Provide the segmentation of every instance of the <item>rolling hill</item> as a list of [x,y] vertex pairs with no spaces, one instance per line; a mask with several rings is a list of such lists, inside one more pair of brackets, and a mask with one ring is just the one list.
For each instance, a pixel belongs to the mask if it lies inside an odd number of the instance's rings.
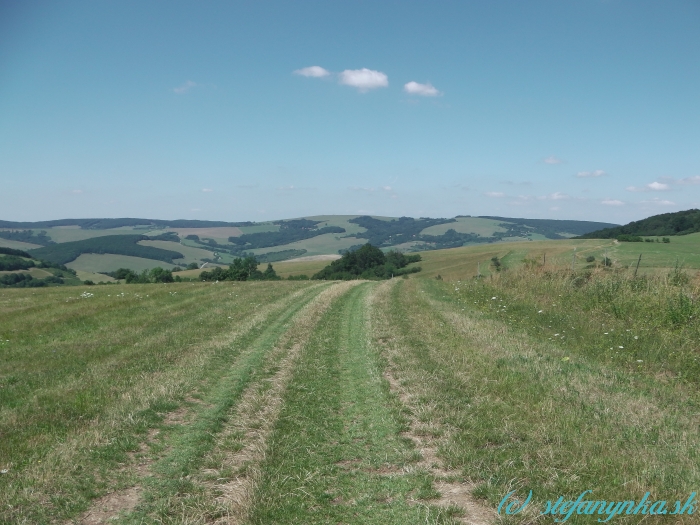
[[0,221],[0,246],[29,250],[33,256],[65,265],[78,272],[110,272],[127,263],[133,269],[172,268],[183,267],[195,262],[199,265],[228,265],[237,257],[253,255],[261,262],[275,262],[309,256],[336,255],[363,245],[368,242],[385,250],[397,249],[404,252],[416,252],[473,245],[522,240],[564,239],[617,225],[607,223],[495,217],[418,218],[345,215],[328,215],[256,223],[241,222],[177,220],[172,221],[133,218],[101,219],[69,219],[35,222]]
[[579,237],[592,239],[593,238],[604,239],[617,238],[622,235],[635,236],[661,236],[684,235],[692,233],[700,232],[700,210],[696,209],[656,215],[639,221],[635,221],[626,225],[601,229],[591,232],[582,233]]

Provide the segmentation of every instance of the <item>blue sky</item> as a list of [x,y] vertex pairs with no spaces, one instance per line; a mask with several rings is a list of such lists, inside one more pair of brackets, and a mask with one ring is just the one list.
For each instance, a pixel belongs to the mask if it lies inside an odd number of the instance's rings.
[[134,217],[256,221],[319,214],[363,214],[447,217],[459,214],[594,220],[622,223],[665,212],[700,206],[700,2],[694,1],[605,0],[491,1],[205,2],[144,1],[56,2],[0,0],[0,218],[6,220],[42,220],[72,217]]

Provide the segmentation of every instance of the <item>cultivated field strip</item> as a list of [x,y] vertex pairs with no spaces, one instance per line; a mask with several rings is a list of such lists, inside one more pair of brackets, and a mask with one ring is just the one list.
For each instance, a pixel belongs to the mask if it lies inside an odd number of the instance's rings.
[[[111,287],[98,289],[102,294],[82,299],[79,307],[58,308],[55,302],[65,302],[66,288],[40,294],[36,306],[20,299],[20,317],[10,310],[3,319],[4,334],[17,337],[12,347],[4,347],[2,386],[2,439],[0,463],[9,472],[0,478],[0,519],[10,523],[49,523],[74,514],[96,495],[134,484],[130,470],[121,468],[152,427],[159,425],[166,413],[178,409],[187,395],[207,391],[228,368],[221,365],[234,359],[250,341],[266,330],[271,320],[300,308],[328,284],[271,287],[210,285],[190,287],[130,287],[134,295],[117,296]],[[42,319],[43,311],[63,316],[59,325]],[[55,351],[62,357],[48,360]],[[70,412],[79,413],[81,417],[71,417]]]

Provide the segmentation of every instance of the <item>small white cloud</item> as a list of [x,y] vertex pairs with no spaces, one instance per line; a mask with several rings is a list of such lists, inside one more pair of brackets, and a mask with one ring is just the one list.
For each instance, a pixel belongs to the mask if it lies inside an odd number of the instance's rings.
[[198,85],[194,82],[189,80],[183,84],[179,87],[173,88],[173,92],[177,94],[185,94]]
[[72,193],[75,194],[82,194],[83,192],[84,191],[79,189],[76,189],[72,190]]
[[484,195],[495,198],[500,198],[505,196],[505,193],[501,192],[485,192]]
[[292,191],[298,189],[293,185],[290,185],[286,186],[278,187],[277,189],[281,191]]
[[653,199],[641,201],[641,203],[646,204],[667,205],[675,205],[675,202],[674,202],[667,200],[657,198],[653,198]]
[[341,84],[351,86],[356,88],[361,92],[367,92],[368,90],[383,87],[388,87],[388,76],[382,72],[364,68],[357,70],[345,70],[339,74],[339,81]]
[[441,94],[436,88],[429,83],[423,84],[412,81],[404,84],[404,91],[410,94],[425,96],[437,96]]
[[543,161],[544,163],[552,165],[561,164],[564,162],[560,159],[553,155],[552,155],[548,157],[546,157]]
[[294,74],[306,77],[320,78],[325,77],[330,75],[330,72],[322,67],[318,66],[311,66],[307,67],[293,71],[293,75]]
[[668,184],[656,182],[651,183],[646,185],[642,187],[638,187],[632,186],[627,187],[626,190],[632,192],[660,191],[665,191],[670,189],[670,186]]
[[390,191],[392,190],[391,186],[384,186],[381,188],[385,191]]
[[560,192],[556,192],[548,196],[549,199],[554,200],[567,200],[571,198],[569,195]]
[[576,176],[582,178],[594,178],[604,176],[608,175],[607,174],[604,170],[596,170],[592,171],[582,171],[577,173]]
[[606,199],[600,202],[605,205],[616,206],[621,206],[625,204],[624,202],[616,199]]
[[205,192],[213,192],[213,190],[208,188],[204,188],[200,191]]
[[648,188],[654,191],[661,191],[668,190],[670,185],[666,184],[657,182],[653,182],[649,184],[648,183]]

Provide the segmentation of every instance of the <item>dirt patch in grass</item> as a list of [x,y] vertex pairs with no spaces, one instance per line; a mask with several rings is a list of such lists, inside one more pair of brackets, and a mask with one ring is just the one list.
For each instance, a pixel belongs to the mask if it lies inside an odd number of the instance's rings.
[[84,514],[77,522],[81,525],[99,525],[108,523],[117,517],[121,513],[128,512],[134,509],[139,502],[141,487],[135,486],[124,490],[108,494],[94,501],[91,509]]

